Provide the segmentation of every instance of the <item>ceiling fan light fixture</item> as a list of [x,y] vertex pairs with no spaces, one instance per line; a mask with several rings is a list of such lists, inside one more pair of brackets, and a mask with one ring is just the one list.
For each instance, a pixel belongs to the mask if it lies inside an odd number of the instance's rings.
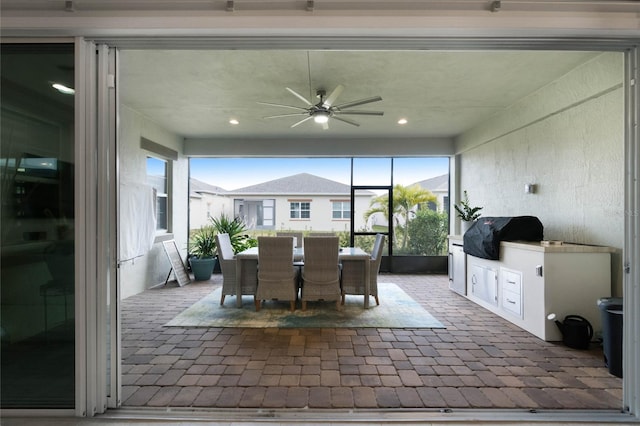
[[304,103],[306,107],[274,103],[266,102],[257,102],[260,104],[287,108],[298,111],[294,113],[273,115],[264,117],[266,119],[282,117],[306,116],[289,127],[295,127],[312,119],[316,123],[321,124],[324,131],[329,128],[329,119],[336,120],[349,124],[356,127],[361,125],[355,121],[344,117],[344,115],[382,116],[384,113],[379,111],[353,110],[349,108],[383,100],[380,96],[375,96],[350,102],[334,105],[336,100],[344,89],[344,86],[339,85],[325,98],[326,93],[324,89],[317,90],[316,95],[320,101],[314,104],[294,90],[288,87],[285,89]]
[[314,121],[319,124],[323,124],[328,122],[329,120],[329,113],[324,111],[319,111],[314,114]]

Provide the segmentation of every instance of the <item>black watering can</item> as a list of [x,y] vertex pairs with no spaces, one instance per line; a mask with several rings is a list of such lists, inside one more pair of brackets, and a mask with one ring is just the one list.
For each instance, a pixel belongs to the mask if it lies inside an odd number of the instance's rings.
[[[555,320],[556,324],[560,330],[563,336],[563,343],[570,348],[579,349],[589,349],[589,344],[593,336],[593,328],[589,321],[582,317],[577,315],[567,315],[562,322]],[[555,318],[555,314],[550,314],[547,319],[554,320]]]

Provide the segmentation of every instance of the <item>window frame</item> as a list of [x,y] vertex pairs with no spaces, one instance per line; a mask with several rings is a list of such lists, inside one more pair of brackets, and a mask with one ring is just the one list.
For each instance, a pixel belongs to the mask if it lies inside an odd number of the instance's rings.
[[[178,152],[143,137],[141,137],[140,145],[142,150],[146,151],[145,156],[145,176],[148,180],[149,176],[147,169],[149,159],[153,159],[161,161],[165,163],[165,193],[160,194],[156,193],[156,197],[160,196],[166,199],[166,228],[156,228],[156,243],[159,237],[164,237],[171,236],[173,232],[173,219],[174,197],[172,196],[173,190],[174,178],[173,174],[174,168],[174,162],[178,157]],[[156,221],[158,221],[158,211],[156,211]]]
[[[351,221],[351,200],[349,199],[344,200],[340,199],[330,200],[331,204],[331,221]],[[341,208],[338,210],[335,208],[337,203],[339,203]],[[340,212],[340,217],[335,217],[336,212]],[[349,209],[345,210],[345,205]]]
[[[311,200],[288,200],[289,204],[289,220],[299,220],[303,221],[307,220],[311,220]],[[298,212],[298,217],[294,217],[293,213]],[[307,212],[307,217],[303,217],[303,212]],[[303,205],[305,205],[309,208],[303,209]],[[297,209],[293,207],[297,204]]]

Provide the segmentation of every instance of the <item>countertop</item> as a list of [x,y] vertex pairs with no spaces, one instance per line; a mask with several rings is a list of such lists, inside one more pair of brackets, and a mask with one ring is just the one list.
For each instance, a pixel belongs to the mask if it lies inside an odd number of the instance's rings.
[[[612,253],[616,251],[616,249],[612,247],[586,244],[579,244],[564,242],[560,244],[543,245],[544,242],[516,241],[501,241],[501,247],[511,247],[519,249],[549,253]],[[448,238],[451,241],[462,243],[463,239],[463,235],[449,235]]]

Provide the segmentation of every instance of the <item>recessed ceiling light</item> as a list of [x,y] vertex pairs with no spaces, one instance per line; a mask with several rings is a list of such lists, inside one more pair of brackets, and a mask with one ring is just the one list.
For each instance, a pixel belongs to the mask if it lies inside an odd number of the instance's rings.
[[64,94],[68,94],[70,95],[75,94],[75,90],[64,85],[59,83],[53,83],[52,86],[54,88],[60,92]]
[[404,118],[400,118],[402,119],[399,119],[397,123],[401,125],[407,124],[408,120]]
[[239,123],[240,122],[236,119],[231,119],[230,118],[229,123],[233,125],[238,125]]

